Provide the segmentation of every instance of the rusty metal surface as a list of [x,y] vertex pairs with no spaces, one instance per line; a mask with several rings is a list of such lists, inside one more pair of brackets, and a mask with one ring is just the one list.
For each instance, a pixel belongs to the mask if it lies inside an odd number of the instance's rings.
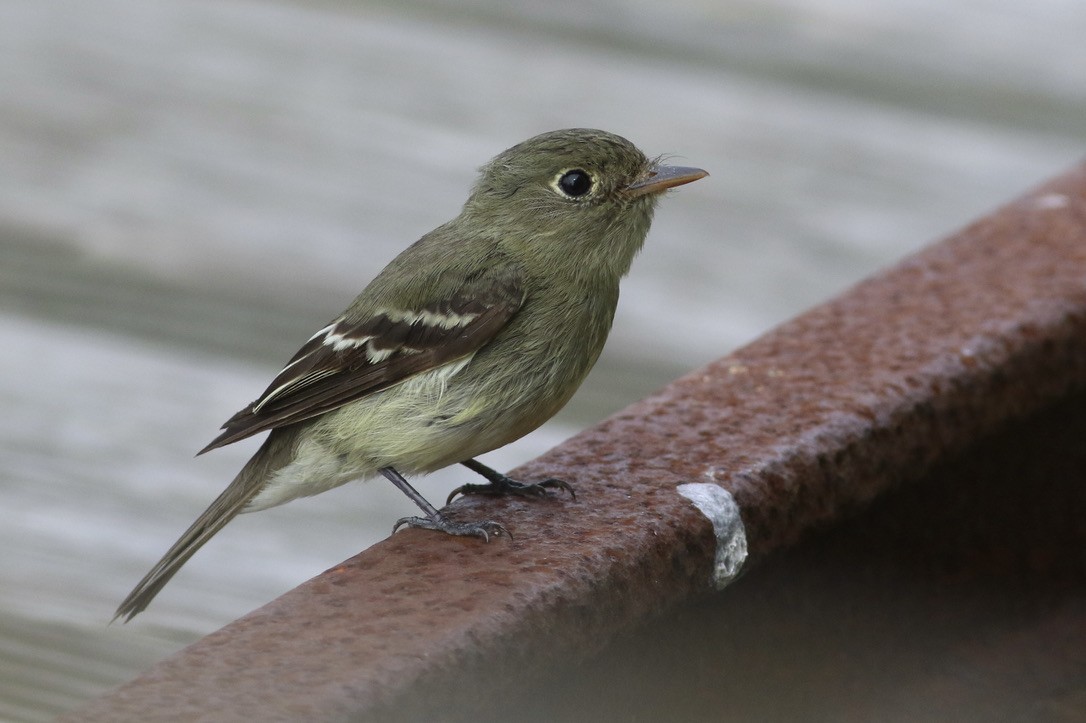
[[516,471],[519,478],[563,477],[576,485],[579,497],[535,503],[470,499],[453,506],[464,516],[500,518],[517,537],[487,545],[411,530],[396,535],[197,643],[74,715],[77,720],[235,720],[469,717],[543,672],[590,655],[624,632],[681,602],[707,593],[715,541],[709,521],[674,489],[687,482],[714,482],[731,491],[740,505],[754,564],[806,534],[857,511],[898,484],[914,481],[978,439],[1086,387],[1086,166],[1081,166],[954,235],[771,332],[750,345],[672,384]]
[[954,721],[960,723],[1005,721],[1083,721],[1086,717],[1086,407],[1086,391],[1007,426],[933,468],[929,474],[878,497],[864,513],[806,538],[803,543],[772,557],[723,594],[678,607],[668,615],[620,639],[603,654],[569,671],[559,671],[507,700],[486,720],[543,723],[554,721],[832,721],[843,723],[878,721]]

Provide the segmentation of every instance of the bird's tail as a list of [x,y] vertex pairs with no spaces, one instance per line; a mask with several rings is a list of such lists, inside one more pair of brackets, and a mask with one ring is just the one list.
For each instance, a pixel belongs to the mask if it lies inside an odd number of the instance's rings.
[[274,430],[260,449],[246,464],[231,483],[193,523],[127,596],[117,609],[112,620],[123,618],[126,623],[146,608],[153,599],[189,558],[230,521],[242,511],[247,503],[262,489],[268,477],[286,461],[294,434],[284,434],[285,430]]

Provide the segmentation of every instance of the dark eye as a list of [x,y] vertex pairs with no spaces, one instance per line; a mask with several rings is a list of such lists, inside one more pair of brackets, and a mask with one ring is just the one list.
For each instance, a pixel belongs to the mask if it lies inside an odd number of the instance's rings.
[[578,198],[583,196],[591,190],[593,183],[592,177],[586,171],[579,169],[574,169],[564,173],[557,181],[558,188],[566,195],[572,198]]

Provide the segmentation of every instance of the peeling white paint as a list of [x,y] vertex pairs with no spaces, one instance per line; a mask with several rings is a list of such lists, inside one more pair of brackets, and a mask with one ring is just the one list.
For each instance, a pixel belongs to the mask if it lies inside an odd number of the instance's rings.
[[1053,209],[1058,209],[1066,207],[1069,203],[1069,199],[1066,195],[1058,193],[1048,193],[1036,198],[1034,202],[1037,208],[1046,210]]
[[676,486],[678,493],[688,499],[711,521],[717,540],[714,568],[712,579],[715,587],[719,590],[731,583],[739,574],[748,555],[746,536],[738,505],[731,494],[721,486],[711,483],[687,483]]

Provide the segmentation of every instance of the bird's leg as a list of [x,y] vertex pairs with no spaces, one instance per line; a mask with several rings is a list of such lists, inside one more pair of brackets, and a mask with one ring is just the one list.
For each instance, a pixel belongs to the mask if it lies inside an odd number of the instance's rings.
[[500,524],[489,520],[475,523],[461,523],[449,521],[415,489],[409,484],[405,478],[392,467],[385,467],[378,470],[382,474],[422,509],[426,517],[403,517],[394,524],[393,534],[402,526],[434,530],[457,536],[476,536],[488,541],[491,534],[498,536],[504,535],[511,537],[510,533]]
[[457,494],[468,495],[475,494],[500,496],[509,495],[529,497],[547,497],[549,488],[567,491],[573,499],[577,499],[573,487],[563,480],[554,478],[549,478],[538,483],[526,484],[518,482],[482,464],[474,459],[469,459],[460,463],[487,479],[490,484],[465,484],[453,490],[448,497],[446,504],[452,501]]

